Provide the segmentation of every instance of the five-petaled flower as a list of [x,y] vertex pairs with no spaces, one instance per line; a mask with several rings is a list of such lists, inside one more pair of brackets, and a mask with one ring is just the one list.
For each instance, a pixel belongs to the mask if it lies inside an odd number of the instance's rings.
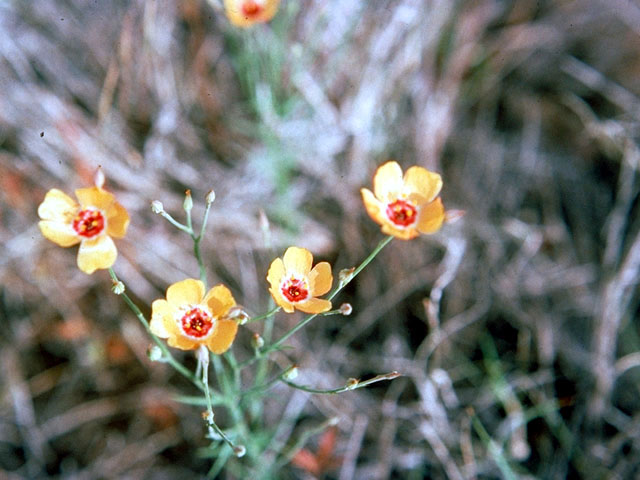
[[38,212],[40,218],[39,227],[42,233],[46,238],[63,247],[69,247],[80,243],[77,260],[78,268],[89,275],[96,270],[110,268],[116,260],[117,250],[111,237],[124,238],[129,222],[128,212],[115,199],[113,195],[98,186],[75,190],[78,203],[59,189],[52,189],[47,193],[43,202],[39,205]]
[[404,175],[398,163],[394,161],[389,161],[378,168],[373,179],[374,193],[365,188],[361,189],[362,197],[368,214],[381,226],[384,233],[405,240],[414,238],[421,233],[427,234],[436,232],[442,225],[445,218],[445,211],[441,200],[438,195],[442,187],[442,181],[440,175],[418,166],[411,166]]
[[262,23],[271,20],[277,11],[280,0],[224,0],[226,14],[232,24],[239,27],[249,27],[256,23]]
[[165,299],[155,300],[152,304],[152,313],[150,325],[151,332],[161,338],[167,339],[170,346],[185,350],[197,349],[200,345],[204,345],[215,354],[220,354],[229,349],[237,333],[238,324],[235,320],[228,318],[229,311],[237,304],[229,290],[224,284],[215,286],[205,294],[205,286],[200,280],[186,279],[170,286],[167,290]]
[[271,264],[267,276],[270,287],[269,291],[277,304],[286,312],[291,313],[296,309],[306,313],[315,314],[325,312],[331,309],[331,302],[328,300],[316,298],[327,293],[330,289],[333,281],[330,264],[326,262],[320,262],[312,268],[313,256],[307,249],[296,247],[289,247],[282,258],[276,258]]

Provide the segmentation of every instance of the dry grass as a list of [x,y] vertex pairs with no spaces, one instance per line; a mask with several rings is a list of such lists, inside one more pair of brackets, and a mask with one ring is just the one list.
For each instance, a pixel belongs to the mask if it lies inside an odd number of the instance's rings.
[[[74,0],[10,0],[0,4],[0,406],[0,476],[11,478],[184,478],[205,475],[212,463],[199,455],[207,445],[197,407],[176,403],[174,394],[195,394],[192,387],[163,365],[151,363],[144,354],[150,341],[122,302],[111,294],[108,274],[84,275],[75,268],[75,253],[44,241],[37,228],[37,207],[49,187],[71,190],[89,183],[98,164],[133,220],[115,268],[139,303],[148,306],[172,282],[198,273],[187,239],[149,211],[150,200],[161,199],[168,211],[179,211],[186,187],[201,201],[211,187],[217,192],[204,249],[210,278],[227,284],[254,315],[267,310],[266,271],[270,260],[291,244],[305,246],[340,269],[357,264],[381,238],[360,203],[359,188],[369,184],[375,167],[389,158],[442,172],[446,207],[466,209],[466,217],[434,236],[410,242],[394,241],[338,300],[353,303],[353,316],[320,319],[288,342],[294,347],[276,358],[283,366],[293,360],[301,366],[301,383],[333,388],[348,379],[397,369],[406,377],[330,398],[310,395],[279,385],[265,404],[265,423],[274,429],[265,463],[330,417],[339,417],[336,451],[343,461],[325,475],[327,479],[636,478],[640,473],[640,334],[638,327],[640,248],[638,189],[640,98],[640,8],[628,0],[466,1],[436,0],[286,0],[273,23],[247,31],[232,30],[214,0],[148,0],[97,2]],[[234,345],[237,357],[249,356],[250,333],[245,328]],[[308,478],[302,469],[286,464],[276,478]],[[260,228],[260,211],[270,219],[271,251]],[[238,478],[241,462],[234,463],[220,478]],[[281,314],[275,327],[283,332],[294,320]],[[305,444],[314,452],[319,433]]]

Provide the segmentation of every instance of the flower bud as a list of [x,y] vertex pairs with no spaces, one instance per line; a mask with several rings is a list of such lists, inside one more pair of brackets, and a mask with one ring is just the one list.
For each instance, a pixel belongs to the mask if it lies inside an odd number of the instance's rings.
[[116,295],[120,295],[124,293],[125,291],[125,285],[120,281],[114,281],[112,285],[112,290]]
[[264,345],[264,340],[258,333],[254,333],[251,340],[251,344],[253,348],[257,350],[258,349],[262,348]]
[[339,280],[339,284],[341,287],[345,285],[350,282],[353,277],[353,275],[355,271],[355,267],[350,267],[352,268],[344,269],[340,270],[338,277]]
[[353,309],[350,303],[344,303],[340,305],[339,310],[340,314],[347,316],[351,314],[353,310]]
[[155,362],[162,361],[163,357],[163,353],[160,347],[156,346],[158,345],[154,345],[149,347],[147,351],[147,355],[150,360]]
[[212,204],[215,200],[216,196],[215,192],[212,188],[207,194],[205,199],[207,204],[208,205]]
[[101,165],[99,165],[94,177],[94,181],[95,185],[99,188],[103,188],[105,181],[105,176],[102,170],[102,169]]
[[351,378],[347,380],[346,387],[348,390],[352,390],[356,388],[359,384],[359,380],[354,378]]
[[290,367],[282,374],[282,378],[287,381],[292,381],[296,379],[298,375],[299,371],[297,365],[296,366],[295,364]]
[[160,214],[164,212],[163,203],[157,200],[154,200],[151,204],[151,208],[153,213]]
[[242,445],[236,445],[235,447],[234,445],[233,451],[234,455],[239,458],[243,457],[246,453],[246,448]]
[[236,305],[229,310],[226,316],[227,319],[234,320],[240,325],[246,324],[249,319],[249,316],[242,306]]
[[193,206],[193,202],[190,189],[185,190],[185,198],[183,204],[183,209],[188,212],[192,210]]

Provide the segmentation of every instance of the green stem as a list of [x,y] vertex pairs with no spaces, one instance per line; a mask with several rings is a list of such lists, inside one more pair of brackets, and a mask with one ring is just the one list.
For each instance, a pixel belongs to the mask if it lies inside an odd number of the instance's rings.
[[283,377],[288,373],[286,372],[280,375],[280,380],[291,387],[310,393],[319,394],[337,394],[365,387],[377,382],[391,380],[392,380],[402,375],[395,371],[389,373],[378,375],[366,381],[360,381],[353,379],[343,386],[335,389],[317,389],[292,382]]
[[215,422],[214,417],[210,392],[208,379],[209,363],[209,352],[206,346],[201,345],[197,352],[198,361],[202,366],[202,382],[204,387],[204,391],[207,404],[207,411],[205,419],[211,435],[212,431],[219,435],[232,449],[236,448],[235,444],[231,441]]
[[[173,356],[164,342],[160,339],[151,331],[149,323],[142,312],[124,291],[121,295],[129,307],[142,324],[152,338],[154,342],[162,351],[164,359],[177,371],[196,385],[199,389],[203,389],[201,382],[183,365],[176,360]],[[109,268],[109,272],[112,279],[116,283],[120,281],[112,268]]]
[[160,214],[161,216],[167,220],[174,226],[180,230],[186,233],[191,235],[193,233],[188,226],[186,226],[179,222],[174,219],[170,214],[163,210]]
[[281,310],[281,307],[277,306],[276,307],[269,311],[261,315],[254,317],[250,318],[247,322],[248,323],[256,322],[268,318],[272,316],[276,313]]

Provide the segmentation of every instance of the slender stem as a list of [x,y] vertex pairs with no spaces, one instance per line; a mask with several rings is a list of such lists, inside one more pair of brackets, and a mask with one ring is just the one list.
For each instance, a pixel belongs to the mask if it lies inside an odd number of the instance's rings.
[[337,394],[352,390],[359,389],[380,381],[392,380],[402,375],[396,371],[385,374],[382,374],[365,381],[360,381],[353,379],[347,382],[344,386],[333,389],[318,389],[294,383],[284,378],[284,373],[280,375],[280,380],[291,387],[311,393],[318,394]]
[[277,306],[276,307],[269,311],[261,315],[254,317],[250,318],[247,322],[248,323],[256,322],[270,317],[276,313],[281,310],[281,307]]
[[[183,365],[175,359],[164,342],[151,332],[149,323],[142,312],[124,291],[121,295],[129,307],[142,324],[151,337],[156,345],[160,348],[167,363],[168,363],[177,371],[195,384],[198,388],[202,390],[203,386],[199,380]],[[114,282],[120,282],[120,281],[112,268],[109,268],[109,272],[111,277]]]
[[198,361],[202,367],[202,382],[204,387],[204,391],[207,404],[207,409],[205,419],[207,426],[210,430],[210,436],[213,436],[212,431],[219,435],[232,449],[235,449],[235,445],[226,435],[214,421],[214,417],[208,379],[209,363],[209,352],[206,346],[201,345],[197,352]]
[[199,235],[198,234],[198,239],[202,238],[204,234],[208,220],[210,209],[212,204],[213,203],[207,202],[205,207],[205,211],[203,217],[202,223]]
[[200,250],[200,243],[201,237],[195,237],[192,233],[192,237],[194,244],[194,254],[198,263],[199,269],[200,279],[205,287],[205,292],[207,289],[207,276],[205,267],[202,258]]
[[177,221],[167,212],[163,210],[160,214],[161,216],[167,220],[174,226],[180,230],[186,233],[191,235],[192,234],[192,230],[188,227]]

